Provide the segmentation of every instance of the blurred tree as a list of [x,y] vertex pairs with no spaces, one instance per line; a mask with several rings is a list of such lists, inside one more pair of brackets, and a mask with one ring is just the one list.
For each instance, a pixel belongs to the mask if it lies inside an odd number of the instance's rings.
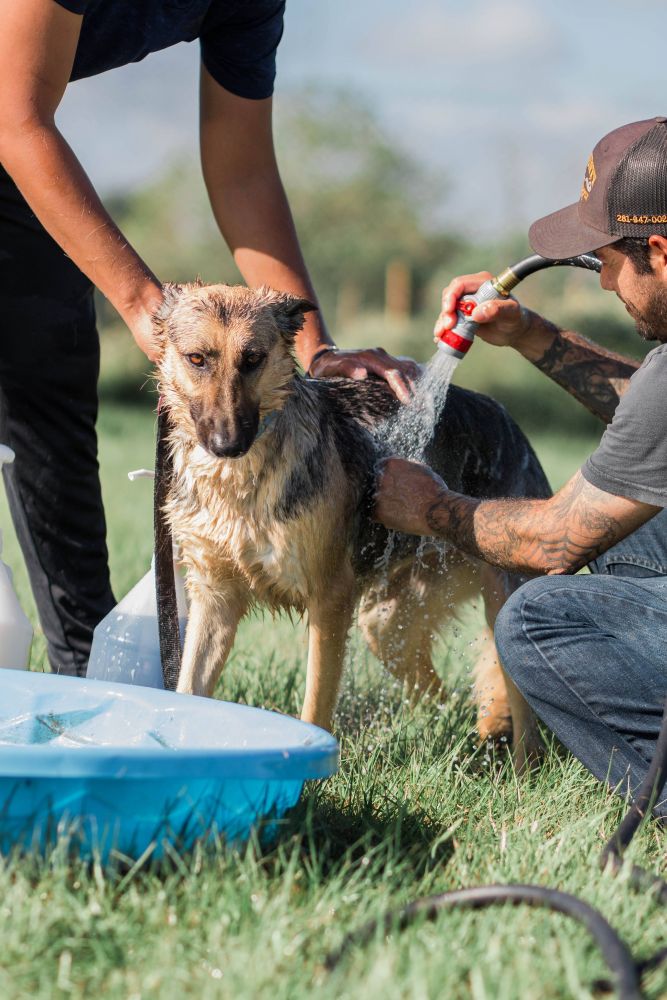
[[359,309],[381,308],[385,300],[385,281],[388,261],[400,261],[409,269],[412,285],[412,311],[420,309],[424,291],[434,271],[464,242],[458,235],[445,233],[434,223],[447,191],[443,180],[430,173],[384,133],[375,115],[352,94],[311,90],[279,109],[277,134],[280,163],[308,263],[327,314],[333,316],[336,305],[354,298]]
[[[383,307],[387,261],[401,260],[411,274],[413,310],[421,305],[421,296],[434,271],[463,241],[437,230],[432,222],[444,198],[444,184],[429,174],[383,133],[375,115],[352,95],[313,90],[278,105],[276,126],[278,155],[304,252],[328,321],[334,327],[337,311],[341,318],[359,310]],[[198,273],[205,281],[236,281],[241,280],[212,219],[198,165],[188,162],[171,166],[162,177],[144,189],[114,195],[106,201],[111,214],[157,274],[164,280],[190,280]]]
[[[329,324],[343,347],[380,343],[395,354],[408,353],[425,362],[434,350],[431,333],[443,286],[456,274],[486,270],[494,272],[530,253],[526,232],[506,232],[493,241],[473,242],[444,228],[442,208],[447,186],[384,133],[376,116],[353,95],[314,90],[278,101],[276,120],[278,154],[304,251]],[[130,240],[162,279],[187,281],[199,274],[206,281],[240,281],[239,275],[212,218],[198,164],[189,162],[171,165],[163,175],[144,189],[121,193],[107,200],[108,208]],[[551,428],[589,436],[599,433],[599,425],[583,408],[511,351],[498,351],[479,344],[456,375],[459,381],[504,401],[526,430]],[[604,344],[637,357],[648,349],[635,332],[621,304],[610,294],[601,294],[595,274],[561,268],[530,277],[518,290],[522,301],[560,323],[575,328]],[[149,366],[127,336],[105,338],[101,393],[125,400],[137,399]],[[394,305],[385,313],[387,271],[400,277],[392,292]],[[118,321],[109,308],[101,304],[102,328]]]

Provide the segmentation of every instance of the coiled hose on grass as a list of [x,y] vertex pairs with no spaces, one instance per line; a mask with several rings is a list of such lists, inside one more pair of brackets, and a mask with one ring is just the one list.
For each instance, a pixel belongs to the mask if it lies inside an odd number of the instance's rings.
[[[378,920],[373,920],[346,935],[338,949],[328,954],[324,965],[330,972],[353,947],[363,946],[374,938],[381,926],[387,932],[404,930],[419,919],[434,920],[444,911],[458,907],[476,909],[506,903],[544,907],[571,917],[581,923],[595,940],[611,973],[611,981],[595,985],[613,990],[618,1000],[641,1000],[640,980],[642,975],[667,960],[667,948],[663,948],[648,959],[636,961],[628,947],[601,914],[596,909],[575,896],[556,890],[534,885],[510,884],[482,886],[458,890],[416,900],[401,909],[390,911]],[[659,798],[667,778],[667,705],[659,737],[650,767],[630,809],[601,852],[600,865],[603,870],[620,871],[624,853],[641,823],[649,813],[652,803]],[[637,889],[654,891],[659,902],[667,905],[667,881],[634,864],[630,871],[630,884]]]

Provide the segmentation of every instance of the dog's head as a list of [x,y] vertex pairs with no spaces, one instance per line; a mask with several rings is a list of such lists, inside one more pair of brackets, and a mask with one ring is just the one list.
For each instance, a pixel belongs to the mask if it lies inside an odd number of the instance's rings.
[[161,343],[161,355],[158,364],[160,388],[178,426],[191,425],[199,442],[210,454],[220,458],[235,458],[246,454],[256,437],[261,417],[283,406],[290,391],[295,372],[293,349],[294,337],[303,325],[305,313],[317,308],[309,301],[264,287],[256,290],[240,286],[191,284],[166,286],[164,301],[155,318],[155,328]]

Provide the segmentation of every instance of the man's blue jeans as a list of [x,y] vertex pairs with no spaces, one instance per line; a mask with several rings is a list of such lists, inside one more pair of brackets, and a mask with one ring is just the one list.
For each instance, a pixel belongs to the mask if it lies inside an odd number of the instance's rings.
[[[591,564],[592,575],[545,577],[530,580],[509,599],[498,617],[495,635],[501,662],[537,715],[559,739],[599,780],[606,781],[623,795],[637,788],[645,775],[657,741],[667,694],[667,509]],[[667,817],[667,793],[663,793],[655,813]]]

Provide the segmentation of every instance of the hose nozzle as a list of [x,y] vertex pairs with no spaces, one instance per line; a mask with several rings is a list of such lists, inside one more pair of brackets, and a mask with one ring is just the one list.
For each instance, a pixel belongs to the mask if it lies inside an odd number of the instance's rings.
[[457,320],[454,326],[440,334],[438,348],[458,359],[463,359],[472,345],[478,324],[470,318],[477,306],[485,302],[509,296],[509,292],[499,290],[496,284],[500,278],[494,278],[484,282],[474,295],[463,297],[457,304]]
[[476,307],[484,302],[508,297],[513,289],[527,276],[537,271],[555,266],[573,266],[600,272],[602,263],[594,255],[586,255],[558,260],[550,260],[534,254],[505,269],[497,276],[484,282],[474,295],[464,296],[457,304],[457,320],[455,326],[439,335],[438,348],[458,359],[465,357],[473,342],[478,324],[470,318]]

